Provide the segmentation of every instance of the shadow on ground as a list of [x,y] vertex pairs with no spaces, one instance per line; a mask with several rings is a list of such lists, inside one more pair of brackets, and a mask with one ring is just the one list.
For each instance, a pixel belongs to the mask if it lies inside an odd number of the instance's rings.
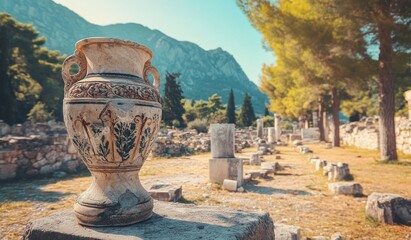
[[11,182],[0,183],[0,204],[7,202],[17,201],[44,202],[57,202],[63,197],[70,194],[66,193],[50,191],[42,190],[42,187],[51,184],[64,180],[74,179],[74,178],[90,176],[90,173],[85,170],[78,173],[68,175],[64,177],[60,178],[53,178],[31,179],[26,179],[18,180]]
[[283,194],[302,195],[311,195],[311,193],[306,191],[301,190],[281,189],[274,188],[270,187],[260,186],[248,185],[244,185],[246,186],[243,186],[247,191],[256,193],[268,195],[277,194]]

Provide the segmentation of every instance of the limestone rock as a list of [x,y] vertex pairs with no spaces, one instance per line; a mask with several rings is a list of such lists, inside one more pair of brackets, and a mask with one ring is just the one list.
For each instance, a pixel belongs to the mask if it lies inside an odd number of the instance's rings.
[[237,190],[237,181],[228,179],[224,179],[223,183],[223,187],[224,189],[229,191],[236,192]]
[[301,238],[301,228],[297,226],[282,224],[276,223],[274,224],[275,240],[300,240]]
[[362,196],[363,194],[363,190],[362,186],[358,183],[354,182],[334,182],[336,183],[332,183],[328,184],[328,187],[331,192],[335,194],[351,195],[356,196]]
[[340,232],[336,232],[338,233],[334,233],[331,237],[330,240],[343,240],[343,237],[341,233]]
[[406,225],[411,226],[411,199],[406,199],[399,195],[394,194],[382,193],[372,193],[368,198],[366,206],[366,216],[378,222],[385,224],[402,224]]
[[72,210],[56,213],[47,217],[31,221],[26,227],[23,239],[28,240],[37,240],[52,239],[67,240],[88,239],[109,240],[107,239],[130,240],[183,239],[200,239],[204,240],[225,239],[236,239],[249,240],[253,239],[266,240],[274,240],[274,231],[273,222],[268,213],[264,212],[246,212],[221,206],[207,207],[196,206],[192,204],[188,204],[161,202],[154,202],[153,216],[149,219],[143,222],[129,226],[119,227],[106,227],[100,228],[84,227],[78,224],[76,219]]
[[177,202],[182,196],[182,186],[177,187],[169,184],[158,184],[151,186],[148,192],[149,192],[152,198],[161,201],[173,202]]

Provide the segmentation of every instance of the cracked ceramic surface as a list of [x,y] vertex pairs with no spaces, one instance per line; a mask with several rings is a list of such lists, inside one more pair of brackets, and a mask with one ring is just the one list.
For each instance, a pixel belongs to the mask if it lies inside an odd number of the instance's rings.
[[[69,136],[93,176],[93,181],[89,189],[80,195],[74,207],[76,215],[80,224],[94,226],[103,226],[126,225],[145,220],[152,215],[153,202],[150,196],[140,183],[138,174],[149,154],[160,126],[161,114],[161,108],[159,92],[160,81],[158,72],[151,64],[152,52],[144,46],[131,42],[107,38],[89,38],[77,42],[75,53],[67,58],[63,64],[62,75],[65,82],[64,119]],[[70,75],[70,67],[74,64],[79,65],[79,70],[75,75]],[[148,82],[148,74],[152,74],[154,78],[154,83]]]

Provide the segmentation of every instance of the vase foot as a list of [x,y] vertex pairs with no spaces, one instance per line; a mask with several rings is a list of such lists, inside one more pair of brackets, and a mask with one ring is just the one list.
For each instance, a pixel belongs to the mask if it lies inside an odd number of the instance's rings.
[[151,198],[147,201],[131,206],[123,207],[121,203],[113,205],[100,206],[87,204],[76,202],[74,208],[77,219],[79,224],[87,226],[99,227],[116,226],[122,226],[129,225],[143,221],[149,219],[152,215],[153,204],[153,200]]

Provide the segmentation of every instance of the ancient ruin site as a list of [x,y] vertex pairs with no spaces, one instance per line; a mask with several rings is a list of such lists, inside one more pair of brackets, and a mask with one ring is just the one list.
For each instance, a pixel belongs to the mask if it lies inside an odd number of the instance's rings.
[[112,1],[91,0],[0,0],[0,240],[355,240],[411,240],[411,1],[407,0],[125,0]]

